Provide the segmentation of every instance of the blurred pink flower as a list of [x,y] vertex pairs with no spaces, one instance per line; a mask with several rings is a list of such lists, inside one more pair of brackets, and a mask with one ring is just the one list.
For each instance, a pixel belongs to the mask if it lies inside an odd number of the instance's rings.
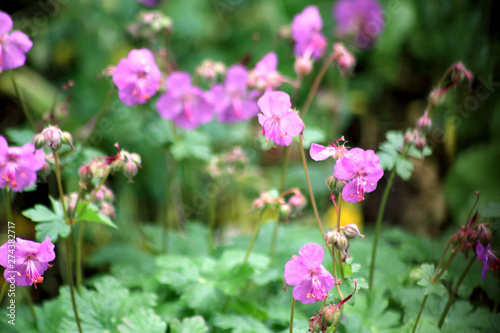
[[335,3],[333,10],[334,17],[337,23],[337,33],[340,37],[347,36],[354,36],[358,47],[367,48],[371,46],[373,42],[381,33],[384,27],[384,19],[382,9],[378,1],[376,0],[340,0]]
[[138,104],[144,104],[157,92],[160,85],[160,81],[161,73],[155,62],[153,53],[147,49],[135,49],[130,52],[127,58],[122,59],[115,68],[113,74],[113,80],[118,88],[118,94],[120,99],[125,105],[130,106]]
[[281,75],[277,70],[278,58],[274,52],[269,52],[257,63],[254,69],[250,72],[248,80],[249,85],[256,88],[260,90],[273,90],[282,85],[283,79]]
[[340,159],[347,151],[347,149],[345,146],[345,142],[341,145],[338,144],[339,141],[345,141],[344,135],[342,137],[333,142],[329,145],[325,147],[319,144],[313,143],[310,148],[309,152],[312,159],[316,161],[321,161],[326,159],[332,156],[336,160]]
[[336,163],[334,167],[334,175],[337,179],[349,181],[342,190],[342,194],[345,201],[355,203],[364,200],[364,194],[374,191],[377,187],[377,183],[382,177],[384,173],[379,163],[379,157],[371,150],[364,151],[363,149],[355,148],[346,152]]
[[8,147],[8,144],[4,137],[0,136],[0,188],[10,187],[13,192],[20,191],[34,184],[37,177],[36,171],[42,168],[45,162],[45,156],[42,150],[36,150],[32,143],[28,143],[21,147]]
[[294,50],[296,57],[304,56],[308,59],[311,55],[315,59],[319,59],[323,54],[327,46],[327,42],[321,31],[322,29],[322,20],[317,7],[315,6],[308,6],[300,13],[295,16],[293,20],[291,29],[292,31],[292,37],[295,42]]
[[483,261],[483,266],[481,278],[484,279],[486,275],[488,270],[496,271],[500,270],[500,261],[495,255],[491,249],[490,243],[485,247],[480,243],[482,242],[477,242],[476,248],[476,252],[478,260]]
[[212,120],[214,112],[214,106],[208,99],[205,92],[191,84],[191,79],[188,73],[180,72],[175,72],[168,77],[166,82],[167,90],[157,101],[156,106],[159,113],[162,117],[169,120],[173,120],[174,124],[181,128],[189,130],[197,128],[201,124],[207,123]]
[[265,137],[272,140],[276,145],[287,146],[292,142],[292,138],[300,134],[304,128],[303,122],[297,112],[291,109],[291,104],[289,95],[283,92],[277,91],[273,92],[268,92],[258,100],[258,105],[261,111],[258,116],[259,122],[262,126]]
[[330,272],[326,270],[322,264],[324,253],[323,248],[317,244],[311,243],[305,245],[299,252],[299,256],[294,256],[285,264],[284,276],[286,284],[294,286],[293,293],[294,298],[304,304],[309,304],[318,301],[326,299],[331,288],[335,285],[335,281]]
[[25,64],[26,58],[25,54],[30,50],[33,44],[26,34],[17,30],[9,34],[13,26],[12,20],[8,14],[0,11],[0,71],[11,69],[23,66]]
[[245,121],[250,119],[257,115],[259,110],[255,100],[259,93],[258,91],[248,91],[247,87],[248,73],[247,69],[241,65],[234,65],[227,69],[227,76],[224,85],[218,84],[213,87],[210,93],[211,99],[215,106],[215,111],[218,115],[218,121],[224,123],[232,123],[240,121]]
[[27,240],[17,237],[15,242],[8,241],[0,247],[0,265],[6,267],[4,274],[5,280],[10,283],[21,286],[27,286],[35,284],[43,282],[43,273],[50,267],[49,262],[54,260],[56,256],[54,250],[55,245],[51,243],[51,239],[47,236],[42,243]]

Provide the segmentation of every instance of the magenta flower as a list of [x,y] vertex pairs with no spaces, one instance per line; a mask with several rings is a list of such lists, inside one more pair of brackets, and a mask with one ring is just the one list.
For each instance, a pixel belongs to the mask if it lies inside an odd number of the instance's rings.
[[334,142],[327,146],[326,147],[315,143],[311,144],[309,152],[312,159],[316,161],[320,161],[325,160],[330,157],[332,157],[336,160],[340,159],[347,151],[347,149],[345,146],[345,142],[341,145],[338,144],[339,141],[345,141],[344,135],[338,139]]
[[373,42],[382,32],[384,25],[383,13],[380,5],[377,0],[339,0],[335,5],[333,11],[334,17],[337,22],[337,33],[340,37],[347,36],[354,36],[357,42],[358,46],[365,48],[370,47]]
[[43,273],[50,267],[49,262],[54,260],[56,256],[54,250],[55,245],[51,243],[51,239],[47,236],[42,243],[27,240],[17,237],[16,241],[10,240],[0,247],[0,265],[5,267],[4,276],[6,281],[21,286],[28,286],[34,284],[43,283]]
[[247,89],[248,71],[241,65],[235,65],[228,68],[226,80],[224,85],[218,84],[213,87],[210,94],[212,100],[215,106],[215,110],[218,115],[218,121],[225,123],[233,123],[239,121],[245,121],[254,117],[259,111],[255,99],[260,94],[256,91],[248,91]]
[[148,7],[153,7],[157,5],[160,1],[161,0],[135,0],[137,1]]
[[214,113],[214,107],[207,97],[205,92],[191,84],[191,79],[188,73],[180,72],[175,72],[169,76],[166,83],[167,90],[157,101],[156,106],[159,113],[162,117],[168,120],[172,120],[179,127],[189,130],[196,128],[201,124],[206,123],[211,121]]
[[258,101],[258,105],[262,113],[259,112],[258,119],[263,128],[263,133],[267,139],[272,139],[275,144],[283,146],[288,146],[292,142],[292,138],[300,134],[304,130],[304,125],[302,120],[297,113],[297,112],[291,109],[291,104],[289,95],[283,92],[277,91],[264,94]]
[[335,285],[335,281],[330,272],[326,270],[322,264],[324,253],[323,248],[317,244],[311,243],[305,245],[299,252],[299,256],[293,256],[285,265],[284,277],[287,285],[294,286],[293,293],[294,298],[304,304],[309,304],[318,301],[326,299],[331,288]]
[[319,59],[323,54],[327,46],[327,42],[321,31],[322,29],[322,20],[317,7],[315,6],[308,6],[299,14],[294,17],[291,28],[292,32],[292,37],[295,42],[294,51],[296,56],[309,58],[312,54],[313,59]]
[[25,64],[26,58],[25,54],[30,50],[33,44],[26,34],[17,30],[9,34],[13,26],[12,20],[8,14],[0,11],[0,72],[11,69],[23,66]]
[[113,73],[113,80],[118,88],[118,94],[120,99],[125,105],[130,106],[138,104],[144,104],[157,92],[160,85],[160,81],[161,73],[155,62],[153,53],[146,49],[131,50],[127,58],[120,60]]
[[374,191],[377,187],[377,183],[382,177],[384,173],[380,165],[378,156],[371,150],[364,151],[363,149],[355,148],[346,152],[336,163],[334,167],[334,176],[338,179],[350,182],[342,189],[342,194],[345,201],[355,203],[364,200],[364,194]]
[[269,52],[256,64],[255,68],[251,71],[249,75],[248,82],[249,86],[255,87],[260,90],[273,90],[279,87],[283,83],[283,78],[277,70],[278,58],[274,52]]
[[494,254],[490,247],[490,244],[487,245],[486,248],[478,241],[476,247],[476,252],[478,260],[483,261],[483,266],[481,278],[484,279],[486,275],[488,270],[496,271],[500,270],[500,261]]
[[36,150],[32,143],[28,143],[21,147],[8,147],[8,144],[4,137],[0,136],[0,188],[10,187],[12,191],[18,192],[34,184],[37,178],[36,171],[42,168],[45,162],[45,156],[42,150]]

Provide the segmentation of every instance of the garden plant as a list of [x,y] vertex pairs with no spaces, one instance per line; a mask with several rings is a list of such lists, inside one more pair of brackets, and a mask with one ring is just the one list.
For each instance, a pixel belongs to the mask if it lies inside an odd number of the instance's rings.
[[305,332],[500,332],[499,234],[500,206],[500,135],[499,67],[496,54],[500,48],[494,2],[373,0],[299,1],[263,0],[42,0],[2,5],[0,9],[0,186],[3,193],[0,214],[0,263],[3,274],[0,297],[0,332],[242,333]]

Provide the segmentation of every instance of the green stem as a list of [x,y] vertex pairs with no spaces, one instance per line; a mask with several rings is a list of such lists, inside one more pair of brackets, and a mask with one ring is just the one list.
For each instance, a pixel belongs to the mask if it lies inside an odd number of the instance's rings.
[[5,280],[1,291],[0,294],[0,304],[1,304],[4,297],[7,291],[8,287],[11,284]]
[[415,333],[421,316],[425,307],[426,302],[428,297],[428,295],[425,295],[421,304],[420,309],[418,314],[413,328],[411,333]]
[[[166,209],[164,222],[162,228],[162,238],[161,251],[166,254],[168,250],[168,242],[169,220],[169,214],[170,208],[175,209],[175,200],[173,191],[173,187],[175,175],[177,171],[178,165],[177,160],[173,159],[171,170],[167,183],[166,194],[165,193],[166,201],[169,194],[171,200],[165,203]],[[177,216],[177,213],[174,214]],[[168,153],[167,158],[168,160]],[[178,223],[179,225],[179,220]]]
[[315,216],[322,235],[323,240],[325,240],[325,234],[317,208],[312,188],[308,171],[306,159],[303,144],[303,135],[301,134],[299,138],[299,141],[301,156],[307,182],[310,198]]
[[331,255],[333,264],[333,275],[335,283],[335,286],[340,297],[342,301],[344,298],[342,293],[337,282],[337,276],[336,261],[334,252],[333,247],[333,245],[331,251],[329,246],[326,247],[330,250]]
[[439,320],[438,327],[439,328],[441,329],[447,314],[450,308],[454,301],[455,301],[458,290],[469,270],[475,262],[476,256],[472,256],[467,266],[462,273],[458,279],[450,294],[447,302]]
[[111,100],[114,93],[114,85],[112,84],[110,89],[100,110],[96,119],[88,136],[87,136],[85,141],[88,141],[92,136],[92,135],[104,117],[108,109]]
[[273,265],[276,253],[278,236],[279,232],[279,226],[281,218],[281,213],[280,216],[276,222],[273,228],[273,232],[272,237],[270,255],[270,260],[269,267],[272,267]]
[[28,303],[34,322],[35,328],[39,329],[38,328],[38,320],[33,303],[31,296],[27,288],[22,288],[25,290],[28,301]]
[[385,188],[381,203],[379,209],[376,222],[376,226],[373,245],[372,249],[370,269],[369,282],[369,289],[373,289],[373,283],[375,266],[376,254],[380,232],[382,220],[384,213],[387,201],[396,173],[396,167],[394,166],[392,170],[387,184]]
[[209,200],[208,213],[209,224],[208,237],[208,239],[209,253],[213,255],[214,254],[215,246],[215,235],[216,213],[216,206],[217,202],[216,198],[218,193],[217,189],[216,192],[212,194]]
[[10,188],[9,187],[5,187],[4,190],[5,208],[8,221],[9,222],[13,222],[13,217],[11,205],[10,190]]
[[21,107],[26,118],[30,124],[32,128],[36,131],[36,126],[34,121],[29,111],[28,110],[23,98],[22,97],[19,90],[16,82],[14,78],[14,75],[12,71],[10,71],[11,73],[11,78],[15,93],[20,102],[21,106]]
[[285,146],[283,154],[283,157],[281,171],[280,185],[279,189],[279,193],[281,193],[285,190],[286,182],[286,173],[290,156],[290,152],[291,150],[289,146]]
[[243,262],[243,264],[246,264],[254,245],[259,233],[260,229],[262,225],[263,216],[266,209],[265,206],[261,211],[259,216],[259,220],[257,225],[254,231],[254,233],[246,252],[245,255]]
[[[340,232],[340,225],[341,211],[342,193],[339,193],[338,199],[337,210],[337,219],[336,226],[337,232],[341,233]],[[343,281],[344,277],[344,273],[343,269],[342,258],[340,250],[337,249],[337,255],[339,263],[340,268],[341,278]]]
[[70,292],[72,304],[73,311],[75,316],[75,319],[79,333],[82,333],[82,330],[78,313],[74,289],[72,271],[72,264],[71,262],[72,252],[71,235],[69,235],[66,240],[67,272],[69,288],[70,288]]
[[330,54],[326,60],[325,60],[312,85],[308,95],[304,104],[301,111],[301,118],[304,119],[307,112],[316,94],[322,79],[327,70],[329,65],[333,60],[333,54]]
[[78,235],[76,251],[76,259],[75,257],[76,263],[76,282],[77,292],[81,294],[82,278],[83,280],[82,273],[82,258],[83,236],[83,222],[85,221],[79,221],[78,230]]
[[62,185],[60,168],[59,163],[59,159],[58,154],[56,150],[53,150],[53,154],[55,163],[55,170],[57,183],[59,194],[60,200],[63,210],[65,218],[66,223],[70,225],[70,222],[66,208],[64,198],[64,194]]
[[293,329],[294,313],[295,304],[295,300],[292,296],[291,309],[290,316],[290,320],[289,333],[293,333]]

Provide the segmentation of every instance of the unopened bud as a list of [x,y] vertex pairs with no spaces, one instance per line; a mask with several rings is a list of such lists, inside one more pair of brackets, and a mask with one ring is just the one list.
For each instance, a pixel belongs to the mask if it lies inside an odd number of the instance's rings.
[[114,218],[115,216],[115,208],[113,204],[106,202],[102,202],[100,211],[99,212],[109,217]]
[[302,193],[298,190],[296,191],[295,191],[293,196],[291,196],[288,202],[288,203],[293,210],[296,211],[301,210],[306,204],[306,199]]
[[132,182],[132,178],[137,174],[138,170],[136,163],[129,161],[130,162],[126,162],[123,168],[124,175],[128,178],[129,178],[129,182]]
[[309,319],[309,332],[319,333],[324,331],[322,329],[323,327],[323,323],[320,315],[316,315],[318,316],[314,316]]
[[61,142],[64,144],[70,145],[74,150],[74,147],[72,141],[72,135],[68,132],[62,132],[61,138]]
[[326,236],[327,245],[328,244],[332,245],[343,253],[346,254],[349,247],[349,243],[346,237],[341,233],[335,230],[331,230],[333,231],[328,232]]
[[423,133],[427,133],[431,130],[432,124],[432,122],[428,115],[428,110],[426,110],[423,116],[419,118],[419,119],[417,122],[417,128],[423,132]]
[[491,230],[488,228],[487,228],[485,224],[482,224],[478,226],[479,241],[485,247],[489,244],[490,244],[492,239]]
[[415,144],[416,148],[423,150],[426,146],[426,140],[425,136],[417,135],[415,139]]
[[295,61],[294,68],[294,69],[298,76],[302,77],[308,75],[312,70],[312,68],[313,64],[311,59],[309,58],[301,57],[297,57]]
[[332,176],[330,176],[327,180],[327,185],[331,191],[331,192],[335,193],[339,193],[342,192],[342,191],[345,186],[347,182],[344,180],[337,179],[336,177]]
[[41,134],[44,138],[45,140],[45,144],[55,150],[59,149],[61,146],[61,141],[62,131],[56,126],[51,126],[49,125],[48,127],[42,130]]
[[430,92],[429,97],[429,103],[433,106],[437,106],[442,105],[445,99],[444,96],[445,96],[446,90],[439,88],[441,87],[436,87]]
[[475,243],[478,241],[479,237],[477,231],[473,230],[469,230],[466,234],[466,243],[470,245]]
[[40,133],[39,133],[35,135],[33,139],[33,143],[36,149],[40,149],[44,147],[45,145],[45,140],[44,136]]
[[331,305],[324,308],[324,318],[327,323],[335,322],[339,319],[341,314],[337,305]]
[[359,236],[361,236],[363,239],[365,236],[361,234],[357,225],[355,224],[349,224],[343,227],[342,228],[342,229],[347,239],[353,239]]
[[334,51],[333,53],[333,57],[334,61],[336,61],[339,66],[342,75],[344,75],[346,71],[347,71],[351,72],[354,67],[356,62],[354,56],[340,43],[336,43],[333,47]]
[[281,215],[284,216],[289,216],[292,210],[289,204],[283,204],[279,206],[279,210]]

